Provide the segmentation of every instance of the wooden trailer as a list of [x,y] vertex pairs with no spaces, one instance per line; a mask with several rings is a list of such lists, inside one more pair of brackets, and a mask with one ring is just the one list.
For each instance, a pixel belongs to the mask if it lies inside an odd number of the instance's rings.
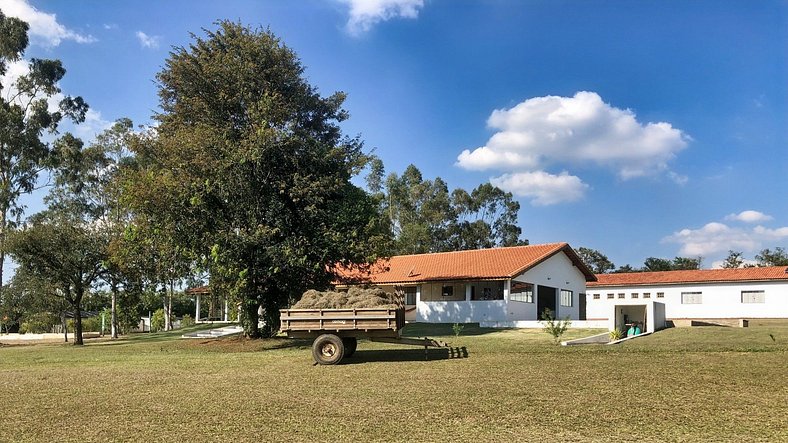
[[339,363],[344,358],[352,356],[356,349],[359,338],[366,338],[374,341],[421,346],[425,346],[425,358],[428,347],[447,347],[446,343],[426,338],[401,338],[401,331],[405,324],[405,308],[387,308],[313,309],[288,309],[280,310],[280,331],[291,338],[314,338],[312,353],[315,362],[322,365],[331,365]]

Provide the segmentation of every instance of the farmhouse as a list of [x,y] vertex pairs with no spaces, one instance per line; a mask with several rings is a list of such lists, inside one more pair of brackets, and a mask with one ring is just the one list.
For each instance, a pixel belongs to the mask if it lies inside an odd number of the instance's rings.
[[[343,281],[360,281],[391,291],[400,288],[405,292],[406,319],[410,321],[437,323],[459,323],[478,322],[483,326],[540,326],[537,322],[545,309],[550,309],[558,318],[568,317],[575,321],[584,320],[586,283],[597,279],[567,243],[552,243],[536,245],[424,254],[395,256],[377,263],[363,273],[353,270],[339,270]],[[338,289],[346,288],[349,284],[337,285]]]
[[586,310],[589,320],[608,320],[611,330],[615,327],[623,329],[624,325],[633,322],[649,324],[648,331],[667,326],[686,326],[696,324],[739,324],[740,319],[759,318],[788,318],[788,266],[743,268],[607,274],[598,274],[596,280],[588,283]]

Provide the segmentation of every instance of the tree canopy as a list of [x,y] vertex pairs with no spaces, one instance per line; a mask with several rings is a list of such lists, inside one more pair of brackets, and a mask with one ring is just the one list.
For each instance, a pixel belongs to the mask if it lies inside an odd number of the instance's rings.
[[278,310],[309,287],[324,287],[334,278],[328,270],[338,263],[370,261],[369,251],[378,233],[379,221],[374,200],[349,180],[362,169],[369,158],[363,154],[361,140],[344,136],[338,124],[349,117],[342,105],[346,95],[337,93],[324,97],[303,77],[304,68],[294,52],[268,30],[246,28],[238,23],[220,21],[216,30],[194,37],[190,46],[174,48],[158,76],[161,111],[156,139],[136,152],[142,165],[134,194],[140,210],[156,225],[168,230],[167,236],[211,269],[212,284],[224,284],[241,307],[241,322],[247,336],[258,337],[258,306],[264,306],[263,335],[278,330]]
[[[385,192],[380,194],[381,212],[389,221],[394,239],[393,254],[409,254],[485,248],[500,246],[512,246],[529,243],[520,239],[521,229],[517,224],[517,214],[520,208],[519,203],[513,200],[512,194],[486,183],[480,185],[469,193],[461,188],[449,192],[448,186],[439,176],[433,180],[424,179],[420,170],[415,165],[409,165],[401,176],[393,173],[388,176],[385,183]],[[379,165],[372,171],[378,175],[383,175]],[[376,177],[372,182],[376,184],[381,181]]]

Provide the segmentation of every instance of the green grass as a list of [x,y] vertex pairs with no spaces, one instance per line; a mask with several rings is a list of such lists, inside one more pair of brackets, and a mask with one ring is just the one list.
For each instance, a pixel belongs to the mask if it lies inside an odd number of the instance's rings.
[[[556,347],[545,332],[529,330],[494,331],[467,324],[460,338],[454,338],[450,325],[408,325],[406,335],[438,337],[453,344],[453,351],[433,350],[425,362],[423,349],[362,341],[356,355],[340,366],[312,366],[309,341],[281,339],[250,341],[233,338],[211,341],[177,339],[181,332],[138,335],[116,341],[90,341],[82,348],[53,344],[0,347],[0,441],[441,441],[719,441],[788,441],[788,322],[753,322],[750,328],[703,327],[668,330],[614,346]],[[597,332],[570,330],[567,339]]]

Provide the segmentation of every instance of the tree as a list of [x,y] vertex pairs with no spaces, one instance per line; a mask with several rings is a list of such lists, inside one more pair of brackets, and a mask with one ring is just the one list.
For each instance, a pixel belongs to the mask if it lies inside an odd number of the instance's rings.
[[11,234],[8,239],[8,251],[23,270],[38,279],[50,283],[56,290],[56,295],[68,302],[73,312],[75,327],[74,345],[83,345],[81,312],[83,297],[99,276],[105,256],[103,246],[91,229],[82,219],[64,211],[49,210],[35,215],[19,230]]
[[[379,218],[374,200],[349,180],[362,170],[369,158],[363,154],[360,140],[343,136],[339,124],[349,116],[341,107],[346,95],[339,92],[325,98],[303,78],[303,67],[294,52],[269,31],[248,28],[223,20],[215,31],[205,31],[205,37],[196,37],[188,47],[174,48],[157,78],[162,113],[158,115],[157,138],[148,146],[140,146],[137,152],[141,166],[133,199],[143,208],[151,196],[164,204],[143,211],[156,225],[163,220],[168,237],[211,270],[211,284],[225,284],[229,295],[241,306],[241,323],[248,338],[271,334],[277,331],[279,310],[309,287],[323,288],[334,279],[331,269],[338,264],[373,261],[370,246],[385,233],[375,233]],[[258,329],[259,307],[263,308],[263,330]]]
[[758,266],[788,266],[788,253],[786,253],[785,249],[781,247],[776,247],[773,251],[768,248],[761,250],[760,253],[755,256]]
[[669,259],[665,259],[653,257],[648,257],[644,262],[643,271],[647,272],[668,271],[673,270],[673,262]]
[[643,272],[639,269],[631,266],[632,265],[626,264],[619,267],[615,270],[614,269],[613,273],[626,273],[639,272]]
[[642,271],[649,272],[663,271],[686,270],[695,270],[700,269],[702,258],[700,257],[695,258],[679,257],[675,257],[674,260],[650,257],[645,260]]
[[607,273],[615,269],[614,263],[609,260],[608,257],[597,250],[583,247],[579,247],[576,251],[579,256],[588,267],[596,274],[602,274]]
[[675,257],[672,264],[672,270],[697,270],[701,268],[702,257],[691,258],[685,257]]
[[[56,134],[59,125],[65,116],[76,123],[82,122],[88,107],[81,97],[65,97],[60,100],[55,111],[50,110],[49,100],[57,96],[61,91],[58,84],[66,72],[59,60],[33,59],[28,62],[29,73],[19,77],[10,85],[0,85],[0,140],[0,281],[2,281],[8,232],[19,222],[24,210],[18,199],[23,195],[31,192],[36,188],[39,173],[46,168],[51,146],[43,138],[45,133]],[[28,45],[28,24],[14,17],[6,17],[0,10],[0,76],[6,73],[9,63],[21,60]]]
[[722,268],[730,269],[742,267],[744,263],[743,253],[739,251],[728,250],[729,254],[723,262],[722,264]]
[[383,213],[388,216],[395,241],[393,254],[407,254],[461,250],[528,244],[527,240],[520,240],[521,230],[517,224],[517,216],[520,206],[511,195],[487,183],[480,185],[470,193],[462,189],[456,189],[450,193],[447,185],[439,176],[433,180],[425,180],[417,167],[409,165],[400,177],[393,172],[386,180],[385,194],[381,199]]

